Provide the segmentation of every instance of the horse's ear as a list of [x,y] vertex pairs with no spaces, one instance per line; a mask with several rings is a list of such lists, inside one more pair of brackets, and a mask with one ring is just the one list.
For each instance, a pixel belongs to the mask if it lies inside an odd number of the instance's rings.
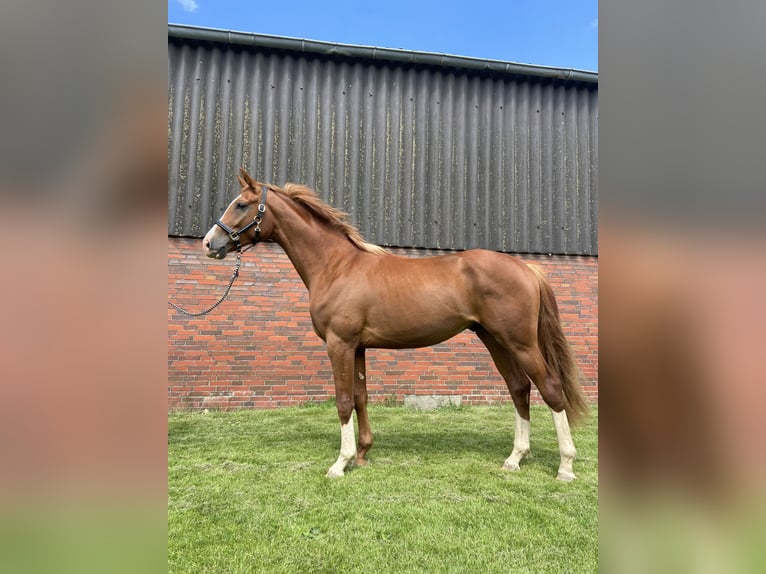
[[237,179],[241,187],[247,187],[247,184],[240,175],[237,175]]
[[246,184],[249,187],[253,190],[255,190],[255,182],[244,168],[240,168],[240,173]]

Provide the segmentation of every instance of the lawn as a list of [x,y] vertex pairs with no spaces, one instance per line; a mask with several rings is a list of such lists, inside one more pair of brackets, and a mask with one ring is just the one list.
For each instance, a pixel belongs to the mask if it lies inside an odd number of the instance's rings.
[[559,457],[551,414],[545,407],[532,407],[531,452],[517,473],[500,470],[512,447],[514,412],[511,405],[484,407],[448,407],[435,411],[416,411],[399,406],[371,405],[370,414],[375,443],[368,456],[370,464],[347,471],[344,478],[327,479],[324,474],[337,457],[340,439],[339,424],[332,403],[286,409],[203,413],[182,412],[169,414],[168,459],[168,556],[170,573],[309,572],[520,572],[597,572],[597,497],[598,485],[597,412],[572,434],[579,454],[574,467],[579,480],[567,484],[555,480]]

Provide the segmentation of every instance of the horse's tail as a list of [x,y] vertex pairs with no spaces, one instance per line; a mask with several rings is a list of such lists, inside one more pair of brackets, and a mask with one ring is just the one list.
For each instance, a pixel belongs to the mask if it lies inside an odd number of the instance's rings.
[[539,284],[541,301],[538,322],[538,343],[549,371],[556,374],[562,383],[566,413],[570,424],[574,425],[588,415],[589,409],[580,384],[580,371],[574,359],[560,322],[558,307],[552,288],[543,270],[535,265],[528,265],[535,275]]

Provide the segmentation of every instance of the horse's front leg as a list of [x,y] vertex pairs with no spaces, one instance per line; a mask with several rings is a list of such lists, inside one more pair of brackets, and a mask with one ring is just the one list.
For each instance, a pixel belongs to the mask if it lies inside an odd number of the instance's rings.
[[338,459],[327,472],[327,477],[339,477],[344,475],[344,471],[348,463],[355,457],[357,452],[356,441],[352,416],[355,404],[354,395],[355,347],[330,334],[327,338],[328,352],[332,364],[335,386],[336,404],[341,426],[341,445]]

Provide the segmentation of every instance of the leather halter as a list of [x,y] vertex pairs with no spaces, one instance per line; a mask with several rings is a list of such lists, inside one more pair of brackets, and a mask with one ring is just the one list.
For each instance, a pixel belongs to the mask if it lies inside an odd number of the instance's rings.
[[[262,191],[261,203],[257,207],[258,213],[248,225],[237,231],[233,230],[225,224],[219,219],[214,223],[225,231],[228,235],[236,244],[236,254],[237,258],[235,268],[228,285],[222,297],[210,307],[203,311],[194,313],[185,310],[171,301],[167,302],[173,307],[184,314],[190,316],[201,316],[209,313],[221,304],[228,295],[236,278],[238,277],[241,263],[241,254],[258,242],[261,233],[260,224],[266,211],[266,201],[268,189],[264,184]],[[238,237],[255,225],[255,236],[253,241],[247,249],[243,250]]]
[[235,242],[238,250],[240,250],[241,246],[239,239],[240,236],[254,226],[255,226],[255,236],[252,243],[254,244],[258,242],[261,231],[260,224],[266,211],[266,203],[268,188],[264,185],[262,188],[262,194],[261,201],[257,208],[258,212],[251,222],[244,227],[235,231],[222,222],[220,218],[214,223],[226,232],[231,240]]

